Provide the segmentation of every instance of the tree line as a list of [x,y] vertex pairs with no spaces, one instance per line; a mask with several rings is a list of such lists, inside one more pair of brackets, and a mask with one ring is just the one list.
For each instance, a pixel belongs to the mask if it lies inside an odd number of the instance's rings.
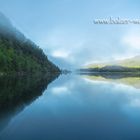
[[0,35],[0,72],[1,74],[10,73],[18,73],[22,74],[29,73],[34,73],[41,72],[39,73],[58,72],[59,70],[59,68],[49,61],[47,57],[41,49],[29,40],[26,40],[22,41],[18,39],[17,39],[13,36],[8,36]]

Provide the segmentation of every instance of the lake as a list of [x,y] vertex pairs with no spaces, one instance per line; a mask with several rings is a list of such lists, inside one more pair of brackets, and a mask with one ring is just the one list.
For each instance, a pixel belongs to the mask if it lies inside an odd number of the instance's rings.
[[[140,140],[140,89],[139,85],[140,77],[125,77],[117,79],[105,78],[83,75],[70,74],[68,75],[61,75],[58,77],[53,76],[46,78],[45,77],[41,78],[34,77],[30,78],[17,78],[10,77],[6,78],[0,78],[0,140]],[[123,80],[126,78],[128,80]]]

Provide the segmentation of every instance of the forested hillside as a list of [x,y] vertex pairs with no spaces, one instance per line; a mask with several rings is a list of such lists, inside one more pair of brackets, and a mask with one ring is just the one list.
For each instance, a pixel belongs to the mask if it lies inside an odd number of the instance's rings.
[[31,41],[29,40],[21,33],[12,26],[9,21],[4,15],[0,14],[0,74],[15,73],[23,74],[32,73],[42,73],[59,72],[59,68],[49,61],[47,57],[42,50]]

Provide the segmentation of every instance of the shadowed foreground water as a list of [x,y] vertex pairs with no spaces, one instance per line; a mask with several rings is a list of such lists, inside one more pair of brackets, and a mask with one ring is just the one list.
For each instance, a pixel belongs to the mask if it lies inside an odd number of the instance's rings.
[[[39,79],[35,78],[29,78],[0,79],[0,140],[69,140],[136,140],[140,140],[140,135],[139,131],[140,129],[140,89],[130,85],[126,85],[123,83],[115,83],[109,80],[109,82],[87,77],[75,75],[61,75],[57,80],[53,81],[55,77]],[[53,82],[49,84],[52,80]]]

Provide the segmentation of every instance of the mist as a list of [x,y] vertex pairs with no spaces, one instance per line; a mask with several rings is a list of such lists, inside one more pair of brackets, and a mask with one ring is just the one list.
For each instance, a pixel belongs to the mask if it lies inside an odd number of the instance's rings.
[[[122,2],[120,0],[114,3],[109,0],[106,1],[106,5],[103,1],[94,1],[90,0],[84,1],[76,0],[78,1],[70,0],[62,0],[58,2],[54,0],[50,1],[42,0],[41,2],[37,2],[33,5],[31,0],[27,1],[27,0],[20,2],[16,0],[12,2],[6,0],[2,1],[0,7],[2,12],[8,17],[9,17],[13,24],[16,29],[20,30],[23,34],[32,40],[38,46],[43,49],[46,54],[54,63],[63,68],[79,67],[90,63],[97,62],[107,61],[126,58],[135,56],[139,55],[140,51],[139,42],[140,35],[139,33],[140,29],[139,25],[135,25],[131,24],[127,25],[94,25],[93,20],[100,18],[109,18],[110,16],[115,18],[119,17],[131,19],[139,17],[138,13],[140,12],[138,5],[133,5],[130,1]],[[13,27],[9,21],[10,20],[4,20],[8,23],[4,23],[5,25]],[[9,9],[6,3],[8,3],[11,5]],[[125,11],[123,6],[123,5],[125,5]],[[21,34],[21,38],[23,39]]]

